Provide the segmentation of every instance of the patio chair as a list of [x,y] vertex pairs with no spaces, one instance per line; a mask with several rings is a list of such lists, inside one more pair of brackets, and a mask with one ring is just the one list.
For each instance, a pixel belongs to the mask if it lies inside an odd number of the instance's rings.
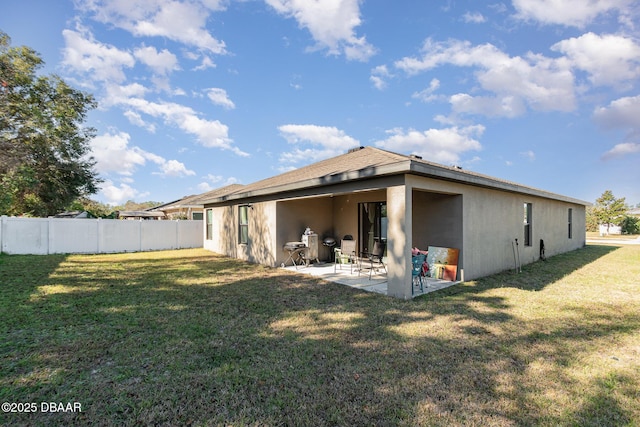
[[338,266],[342,267],[343,264],[350,264],[350,273],[354,272],[353,271],[353,266],[356,261],[356,241],[351,239],[352,240],[346,239],[347,236],[344,237],[341,242],[340,248],[335,248],[334,251],[335,256],[334,271],[335,273]]
[[364,270],[369,270],[369,279],[371,279],[372,274],[374,270],[377,271],[383,269],[386,275],[387,271],[386,266],[383,261],[383,257],[385,252],[386,247],[386,243],[381,241],[375,241],[373,249],[371,253],[363,253],[359,260],[360,265],[359,270],[359,275]]
[[426,261],[426,254],[418,254],[413,256],[412,257],[412,295],[416,285],[419,284],[421,292],[424,293],[424,288],[423,284],[424,278],[423,265]]

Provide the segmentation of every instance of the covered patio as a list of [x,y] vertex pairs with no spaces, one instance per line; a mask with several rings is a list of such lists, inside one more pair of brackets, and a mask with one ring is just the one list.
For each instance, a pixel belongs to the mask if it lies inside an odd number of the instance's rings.
[[[359,274],[357,267],[352,271],[347,267],[335,269],[333,263],[321,263],[312,263],[307,266],[305,265],[279,267],[289,271],[320,278],[323,280],[348,286],[365,291],[387,295],[387,278],[386,274],[374,273],[370,279],[368,273]],[[423,277],[423,291],[418,284],[414,284],[412,297],[416,297],[437,291],[461,283],[427,277]]]
[[[458,248],[459,259],[454,267],[462,268],[462,198],[461,194],[430,191],[424,182],[410,182],[404,186],[393,188],[380,188],[370,183],[369,188],[363,188],[337,191],[336,187],[332,193],[285,199],[276,202],[276,247],[281,248],[276,265],[288,259],[287,243],[299,242],[306,226],[310,227],[317,236],[318,243],[313,262],[308,267],[294,266],[286,268],[302,273],[320,277],[326,280],[364,290],[407,299],[448,287],[464,277],[456,271],[453,276],[443,280],[430,277],[423,277],[423,291],[419,285],[412,287],[411,262],[411,252],[414,247],[424,251],[431,247]],[[375,242],[383,242],[386,247],[384,259],[389,275],[374,275],[370,280],[368,274],[358,275],[358,270],[334,271],[333,248],[321,244],[325,238],[335,239],[337,249],[342,239],[347,236],[356,242],[355,253],[360,256],[372,252]]]

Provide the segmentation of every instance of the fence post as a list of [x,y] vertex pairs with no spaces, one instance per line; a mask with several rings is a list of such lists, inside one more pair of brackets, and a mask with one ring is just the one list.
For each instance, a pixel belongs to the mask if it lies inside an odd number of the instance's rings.
[[96,251],[98,254],[102,252],[100,252],[101,247],[100,246],[101,232],[101,228],[100,217],[98,217],[96,221],[96,228],[97,226],[96,233]]
[[48,217],[46,222],[47,226],[47,250],[46,255],[51,254],[51,247],[53,243],[53,235],[52,218]]
[[4,236],[6,232],[6,222],[7,216],[3,215],[0,218],[0,253],[4,253],[5,252],[4,241]]

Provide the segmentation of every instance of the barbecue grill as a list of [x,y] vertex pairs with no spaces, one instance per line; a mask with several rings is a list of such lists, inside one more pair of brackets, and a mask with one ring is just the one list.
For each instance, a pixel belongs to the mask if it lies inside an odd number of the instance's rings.
[[322,243],[325,247],[329,248],[330,256],[330,261],[334,263],[334,258],[335,254],[333,250],[333,247],[335,247],[337,243],[335,238],[331,237],[325,237]]
[[302,242],[286,242],[284,246],[283,245],[283,250],[288,251],[289,255],[287,259],[281,265],[281,267],[285,267],[288,262],[291,262],[293,266],[297,267],[302,264],[306,263],[306,259],[305,254],[309,248]]

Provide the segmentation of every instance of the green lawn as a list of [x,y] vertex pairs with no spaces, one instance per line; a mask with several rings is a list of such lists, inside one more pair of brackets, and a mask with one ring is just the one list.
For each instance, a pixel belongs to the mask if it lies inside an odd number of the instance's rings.
[[[456,286],[406,302],[284,271],[248,264],[199,250],[107,255],[0,256],[0,401],[37,404],[36,413],[0,413],[0,425],[230,425],[245,426],[459,425],[640,426],[640,247],[589,246],[580,250],[524,267],[522,275],[509,272]],[[81,403],[82,413],[41,412],[42,402]]]

